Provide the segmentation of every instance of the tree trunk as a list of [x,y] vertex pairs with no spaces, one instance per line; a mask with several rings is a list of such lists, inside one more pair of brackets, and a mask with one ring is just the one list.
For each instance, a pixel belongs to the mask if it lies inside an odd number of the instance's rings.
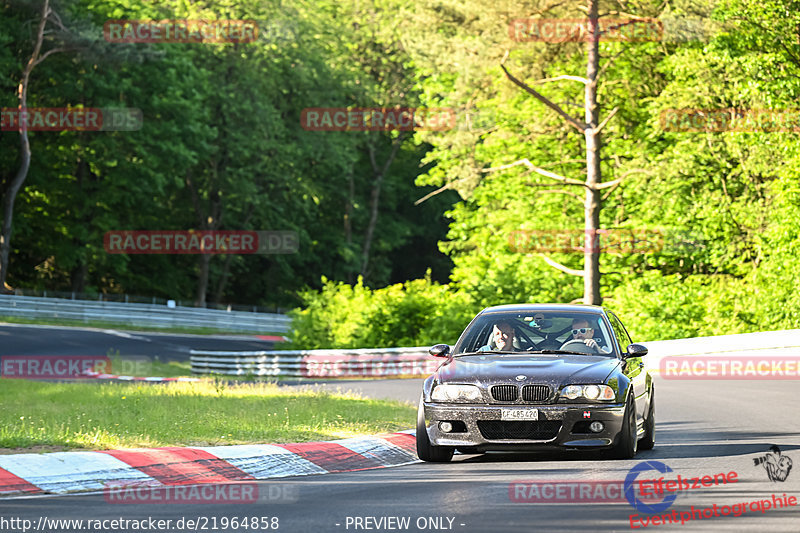
[[[27,125],[18,118],[20,129],[20,153],[21,159],[18,171],[5,192],[3,200],[3,217],[2,230],[0,234],[0,292],[5,293],[14,292],[6,282],[8,272],[10,255],[14,204],[19,191],[27,177],[31,160],[31,152],[27,129]],[[39,61],[45,27],[50,12],[49,0],[45,0],[43,5],[33,52],[23,72],[22,78],[18,87],[19,114],[27,110],[27,97],[30,75],[33,69]]]
[[[228,254],[225,259],[222,272],[218,281],[217,284],[212,301],[219,306],[226,286],[231,264],[233,259],[233,254]],[[248,212],[241,226],[242,230],[247,227],[251,219],[255,209],[255,205],[250,205]]]
[[377,164],[374,145],[370,144],[369,149],[370,159],[373,171],[373,185],[370,198],[370,219],[365,233],[364,244],[362,252],[362,259],[361,276],[366,279],[368,270],[370,252],[379,211],[379,206],[380,194],[383,180],[391,165],[396,156],[397,152],[405,137],[403,133],[400,133],[397,138],[393,138],[391,152],[381,169]]
[[[345,202],[344,227],[344,233],[347,249],[350,250],[352,243],[352,219],[355,191],[352,165],[348,174],[348,195]],[[351,285],[355,282],[354,277],[354,273],[350,268],[353,263],[348,260],[347,279],[347,283]]]
[[199,268],[200,272],[199,272],[195,302],[195,307],[206,307],[206,295],[208,288],[210,254],[202,253],[198,256]]
[[225,259],[222,272],[218,281],[217,286],[214,293],[213,300],[212,300],[214,304],[219,305],[221,301],[227,281],[233,256],[230,254],[228,254]]
[[366,278],[368,269],[370,252],[378,216],[380,195],[384,174],[379,172],[373,176],[373,185],[370,197],[370,218],[365,232],[364,243],[362,253],[362,257],[361,276]]
[[599,111],[597,101],[597,80],[599,65],[599,32],[597,0],[590,0],[589,13],[589,39],[587,45],[587,78],[590,82],[585,85],[585,121],[587,126],[585,132],[587,172],[586,177],[586,194],[584,208],[585,227],[584,250],[584,304],[601,305],[600,287],[599,248],[599,218],[601,207],[601,192],[595,187],[602,182],[600,160],[601,140],[599,131],[595,131],[599,122]]
[[86,280],[88,272],[88,265],[85,261],[81,261],[71,272],[71,291],[75,293],[83,293],[86,285]]
[[[189,191],[198,222],[199,229],[206,231],[211,230],[216,230],[220,227],[222,204],[220,192],[214,188],[217,182],[219,161],[213,160],[212,165],[212,175],[208,185],[209,191],[209,214],[204,213],[198,189],[192,180],[190,170],[186,173],[185,182]],[[195,307],[206,307],[207,301],[206,295],[208,291],[210,254],[201,252],[198,257],[199,274],[196,288]]]

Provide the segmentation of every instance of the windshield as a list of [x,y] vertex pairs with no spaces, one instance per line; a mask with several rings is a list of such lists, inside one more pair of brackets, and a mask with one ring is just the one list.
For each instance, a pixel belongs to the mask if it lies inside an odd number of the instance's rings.
[[601,316],[593,313],[567,312],[510,313],[488,313],[475,319],[462,336],[455,348],[454,355],[485,352],[509,354],[525,352],[535,352],[555,354],[583,354],[616,357],[615,349],[608,333],[609,329]]

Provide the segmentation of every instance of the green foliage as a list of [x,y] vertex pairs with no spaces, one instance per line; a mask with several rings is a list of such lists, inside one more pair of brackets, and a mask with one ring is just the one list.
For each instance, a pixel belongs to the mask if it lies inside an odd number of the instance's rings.
[[[584,43],[514,42],[507,25],[515,17],[584,18],[575,5],[528,0],[491,4],[477,0],[391,0],[202,2],[123,0],[53,1],[72,36],[55,31],[46,46],[75,45],[38,65],[31,80],[30,106],[136,106],[144,112],[144,128],[135,132],[31,132],[33,159],[28,182],[17,200],[10,281],[14,285],[48,289],[139,293],[182,299],[204,290],[210,300],[306,307],[297,311],[294,344],[298,348],[396,346],[451,342],[481,307],[512,302],[569,302],[582,297],[582,278],[552,268],[540,254],[514,253],[509,242],[512,232],[583,228],[583,188],[564,185],[513,163],[525,160],[559,175],[580,180],[585,176],[584,136],[506,78],[499,63],[580,119],[584,86],[562,76],[586,75]],[[661,18],[666,32],[662,42],[600,42],[602,74],[597,92],[601,119],[618,110],[602,131],[602,180],[623,180],[604,192],[601,227],[669,231],[665,249],[651,254],[602,255],[601,293],[639,339],[654,339],[799,327],[800,161],[797,132],[676,132],[663,129],[660,114],[668,109],[795,109],[800,98],[800,15],[793,0],[641,1],[625,4],[603,0],[599,10]],[[295,229],[301,237],[299,255],[211,257],[207,288],[200,283],[203,262],[192,256],[127,256],[105,254],[101,237],[110,229],[190,229],[207,225],[223,229]],[[304,107],[393,106],[451,107],[457,114],[456,127],[446,132],[420,131],[403,140],[382,182],[376,171],[389,158],[398,133],[305,131],[299,121]],[[257,43],[201,45],[107,43],[97,38],[106,19],[252,18],[268,29]],[[31,51],[30,29],[37,2],[5,0],[0,7],[0,68],[12,74],[0,80],[0,104],[13,107],[18,74]],[[17,134],[0,133],[0,183],[7,183],[17,164]],[[381,188],[367,272],[361,270],[376,188]],[[583,255],[553,252],[550,258],[571,269],[582,269]],[[414,202],[439,188],[445,189],[417,206]]]
[[[358,3],[205,2],[201,3],[87,0],[52,2],[69,32],[50,32],[44,51],[63,45],[68,51],[53,54],[35,68],[31,80],[29,106],[135,107],[143,111],[143,127],[133,132],[30,132],[33,159],[27,183],[17,199],[9,283],[15,287],[69,291],[144,294],[184,300],[204,292],[210,301],[285,306],[296,305],[298,288],[317,283],[321,272],[334,279],[355,279],[360,270],[373,178],[370,149],[381,164],[391,149],[392,133],[316,132],[303,130],[299,116],[305,107],[414,105],[413,82],[406,81],[409,64],[396,41],[371,31],[355,31],[356,19],[367,29],[381,6]],[[384,178],[366,283],[377,286],[422,275],[433,264],[436,278],[446,280],[449,263],[435,246],[446,230],[440,215],[448,204],[443,196],[427,206],[412,206],[421,193],[414,185],[427,146],[408,138]],[[185,230],[190,229],[249,230],[297,230],[300,254],[257,256],[111,255],[103,249],[103,235],[110,230]],[[103,41],[103,24],[110,19],[251,19],[258,22],[262,36],[253,43],[192,44],[182,43],[120,44]],[[1,39],[16,46],[2,48],[0,64],[9,75],[0,82],[2,107],[15,106],[16,83],[32,49],[31,29],[38,13],[37,2],[9,0],[2,2]],[[0,194],[18,166],[18,134],[4,131],[0,135]],[[426,250],[431,260],[409,264],[399,261],[410,247]],[[200,275],[208,260],[208,284]],[[350,204],[349,231],[343,223]]]
[[292,312],[293,328],[289,349],[352,348],[423,346],[439,343],[454,344],[461,332],[476,312],[472,299],[465,293],[431,281],[429,277],[374,290],[364,287],[361,279],[354,285],[323,279],[323,287],[320,292],[309,290],[302,293],[303,307]]

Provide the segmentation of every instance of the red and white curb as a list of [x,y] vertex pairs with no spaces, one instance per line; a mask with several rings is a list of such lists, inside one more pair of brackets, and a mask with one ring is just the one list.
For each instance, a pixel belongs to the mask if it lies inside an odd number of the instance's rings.
[[205,483],[223,483],[316,474],[357,471],[396,466],[417,462],[414,431],[320,442],[272,445],[268,444],[240,445],[217,447],[179,447],[34,454],[0,455],[0,496],[22,496],[104,490],[113,484],[132,483],[159,486],[194,485]]

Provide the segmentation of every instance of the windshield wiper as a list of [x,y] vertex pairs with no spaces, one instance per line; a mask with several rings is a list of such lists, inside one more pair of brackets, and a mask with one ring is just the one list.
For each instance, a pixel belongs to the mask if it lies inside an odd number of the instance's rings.
[[453,355],[456,357],[467,355],[484,355],[507,354],[513,354],[526,353],[519,351],[503,351],[488,350],[484,351],[465,352]]
[[464,352],[452,355],[455,357],[458,357],[466,355],[478,355],[488,353],[484,351],[473,351],[471,352]]
[[588,354],[584,352],[569,351],[559,350],[528,350],[530,351],[516,352],[517,353],[540,354],[565,354],[586,355],[595,355],[593,354]]

